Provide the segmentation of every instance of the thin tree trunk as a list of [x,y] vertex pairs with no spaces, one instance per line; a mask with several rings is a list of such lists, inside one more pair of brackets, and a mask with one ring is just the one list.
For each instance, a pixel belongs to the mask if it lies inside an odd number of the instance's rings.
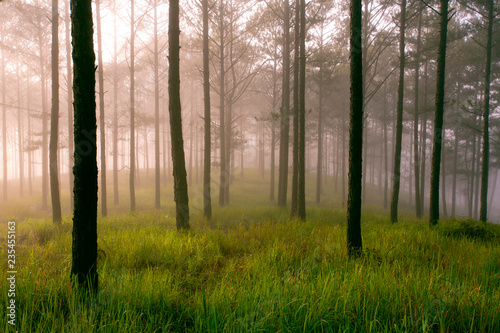
[[70,205],[72,211],[74,207],[73,193],[74,179],[73,171],[74,158],[73,119],[73,102],[72,85],[73,81],[72,74],[71,48],[70,35],[71,34],[70,29],[70,0],[66,0],[65,3],[65,26],[66,32],[65,36],[66,52],[67,84],[67,100],[68,120],[67,124],[68,128],[68,165],[70,200]]
[[422,210],[420,190],[420,169],[419,154],[418,135],[419,113],[419,95],[420,63],[421,41],[422,17],[422,13],[420,10],[419,17],[416,52],[415,57],[415,91],[414,120],[413,136],[414,152],[414,170],[415,192],[415,207],[417,219],[422,217]]
[[179,38],[180,34],[179,23],[179,0],[171,0],[169,3],[169,29],[168,33],[169,37],[169,104],[170,124],[172,148],[172,154],[174,182],[174,200],[176,204],[176,225],[178,230],[186,230],[190,228],[189,223],[188,189],[185,164],[185,159],[183,143],[181,106],[180,93],[180,61],[179,57],[180,49]]
[[[74,104],[75,126],[74,141],[76,147],[74,173],[75,177],[74,192],[74,200],[72,262],[71,275],[79,285],[85,289],[96,293],[98,289],[97,256],[97,209],[98,181],[96,135],[95,69],[95,57],[93,48],[92,9],[90,0],[71,0],[72,43],[73,47],[74,78],[73,85],[75,99]],[[80,143],[86,142],[85,147]]]
[[[442,160],[441,172],[442,180],[442,200],[443,216],[446,217],[448,216],[447,208],[446,195],[446,154],[444,144],[444,139],[443,139]],[[443,126],[444,128],[444,123]]]
[[300,105],[299,114],[299,140],[298,163],[299,161],[298,170],[298,215],[301,220],[306,220],[305,189],[305,160],[306,162],[305,148],[306,144],[305,139],[305,115],[306,111],[305,106],[305,86],[306,82],[305,78],[306,70],[306,55],[305,51],[306,29],[306,15],[305,6],[306,8],[305,0],[301,0],[300,9],[300,21],[301,19],[300,28],[300,77],[299,100]]
[[59,52],[58,29],[58,24],[59,20],[58,15],[58,0],[52,0],[52,36],[51,55],[52,77],[52,104],[51,115],[50,138],[50,181],[52,208],[53,223],[60,224],[62,219],[61,212],[61,208],[59,192],[58,165],[58,142],[59,108]]
[[288,173],[289,137],[290,92],[290,12],[290,7],[289,0],[284,0],[284,34],[283,45],[283,69],[282,92],[282,101],[280,113],[280,133],[279,168],[278,191],[278,207],[286,207],[287,195]]
[[349,257],[356,257],[360,255],[362,250],[361,225],[362,167],[363,125],[363,55],[361,35],[362,11],[361,0],[351,0],[350,9],[350,60],[351,64],[350,71],[351,80],[350,97],[351,102],[350,119],[349,148],[349,189],[347,209],[347,249]]
[[225,46],[224,35],[225,31],[224,26],[224,1],[220,0],[220,11],[219,24],[220,44],[219,48],[220,56],[220,108],[219,128],[220,148],[220,173],[219,196],[219,206],[224,206],[226,202],[225,197],[225,185],[228,180],[226,169],[226,151],[225,142],[226,140],[225,135],[226,133],[225,126],[225,65],[224,44]]
[[[322,62],[319,66],[319,84],[318,117],[318,146],[317,163],[317,167],[316,174],[317,172],[316,191],[316,203],[319,204],[321,199],[322,173],[322,168],[323,164],[322,157],[323,147],[322,132],[323,94],[323,65]],[[321,53],[323,46],[323,26],[321,26],[321,30],[320,51]]]
[[[33,141],[32,136],[31,122],[30,99],[30,75],[27,75],[27,101],[28,123],[28,140],[31,146]],[[32,194],[33,189],[32,182],[32,150],[31,148],[28,152],[28,189],[30,197],[33,193]],[[73,193],[71,191],[71,198],[73,197]],[[70,174],[72,175],[72,170],[70,170]],[[70,160],[71,162],[72,158],[71,156]],[[71,187],[72,189],[72,185],[71,183]],[[71,128],[70,131],[71,133]]]
[[114,41],[113,72],[113,109],[114,107],[113,114],[113,179],[114,201],[114,206],[119,205],[118,178],[118,69],[117,56],[118,58],[117,41],[117,32],[116,17],[117,13],[116,4],[116,0],[114,2],[114,22],[113,20],[114,28],[113,32],[114,36]]
[[448,0],[441,0],[441,10],[440,14],[441,18],[439,44],[437,66],[436,92],[435,105],[436,109],[434,123],[433,150],[432,155],[431,177],[430,194],[430,199],[429,222],[431,226],[436,225],[439,219],[439,183],[442,145],[443,137],[443,124],[444,108],[445,86],[446,45],[448,17]]
[[480,210],[479,219],[483,222],[487,222],[487,203],[488,187],[489,165],[489,129],[490,99],[491,64],[493,25],[494,13],[494,1],[491,0],[487,2],[489,6],[488,23],[488,36],[486,50],[485,86],[483,116],[482,150],[481,186],[481,191]]
[[208,0],[202,0],[203,14],[203,58],[204,102],[204,179],[203,183],[204,185],[203,189],[204,199],[204,217],[211,222],[212,213],[211,200],[211,152],[211,121],[210,98],[209,52],[209,38],[208,15]]
[[135,39],[135,31],[134,24],[135,26],[134,9],[134,0],[131,0],[131,19],[130,23],[131,27],[130,44],[130,125],[130,161],[129,166],[130,170],[129,177],[130,203],[130,208],[132,212],[135,211],[136,204],[135,197],[135,166],[136,168],[135,159],[135,76],[135,49],[134,45]]
[[160,125],[159,102],[160,104],[159,83],[159,62],[158,39],[158,31],[157,12],[157,8],[158,2],[155,0],[154,3],[154,71],[155,93],[155,209],[161,209],[160,190]]
[[394,223],[398,221],[398,208],[400,187],[401,169],[402,134],[403,120],[404,85],[405,55],[405,38],[406,16],[406,0],[402,0],[401,3],[400,30],[400,34],[399,49],[400,53],[399,76],[398,91],[396,136],[394,162],[393,177],[393,187],[391,205],[391,215],[390,213],[391,222]]
[[455,218],[456,210],[456,188],[457,182],[458,164],[457,166],[458,160],[458,145],[459,143],[457,129],[455,130],[454,151],[454,159],[452,187],[452,209],[451,216]]
[[299,100],[299,87],[300,83],[299,80],[300,62],[299,58],[300,48],[300,12],[299,14],[300,6],[300,0],[295,0],[295,33],[294,70],[293,106],[293,142],[292,159],[293,163],[292,170],[292,187],[291,210],[291,217],[298,217],[298,182],[299,172],[298,168],[299,160],[299,107],[300,109]]
[[106,155],[105,134],[104,91],[104,76],[103,72],[102,49],[101,17],[100,12],[100,4],[101,0],[95,0],[96,8],[96,20],[98,45],[98,70],[99,92],[99,116],[100,138],[100,162],[101,166],[100,170],[101,190],[101,213],[103,217],[107,217],[107,202],[106,179]]

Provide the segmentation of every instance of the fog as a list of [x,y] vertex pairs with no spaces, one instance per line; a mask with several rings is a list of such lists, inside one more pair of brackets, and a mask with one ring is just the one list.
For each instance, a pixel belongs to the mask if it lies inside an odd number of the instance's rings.
[[[211,131],[212,196],[217,197],[221,188],[221,118],[224,122],[225,175],[230,192],[233,178],[244,177],[246,171],[257,172],[267,185],[270,204],[277,204],[279,187],[281,117],[289,117],[288,176],[292,177],[293,155],[293,102],[289,95],[290,110],[283,110],[284,45],[282,1],[232,1],[209,1]],[[136,183],[155,177],[155,157],[159,158],[161,183],[171,182],[172,164],[168,109],[168,66],[167,49],[168,2],[136,1],[132,35],[130,2],[118,0],[101,2],[103,80],[103,97],[99,93],[99,81],[96,86],[97,114],[101,97],[103,101],[108,206],[116,205],[117,181],[125,182],[130,171],[130,153],[135,154]],[[47,1],[5,1],[0,2],[2,143],[0,173],[4,202],[22,197],[29,205],[46,209],[49,205],[48,166],[50,122],[52,104],[51,73],[51,7]],[[305,167],[308,205],[327,203],[341,208],[347,201],[349,134],[349,53],[348,4],[344,1],[308,1],[306,10],[305,135]],[[443,148],[441,170],[441,212],[444,217],[463,216],[479,218],[482,156],[482,145],[487,33],[486,9],[474,3],[468,7],[453,1],[449,4],[456,11],[448,26]],[[363,154],[363,205],[378,206],[389,209],[393,184],[396,133],[400,34],[399,29],[400,3],[366,0],[363,34],[364,123]],[[421,193],[424,215],[428,214],[436,87],[438,15],[420,1],[410,1],[407,6],[401,156],[400,210],[414,213],[416,185]],[[181,2],[181,97],[183,135],[188,186],[203,183],[204,113],[201,4],[194,0]],[[70,43],[67,1],[59,1],[59,89],[58,170],[63,206],[69,210],[71,174],[73,165],[72,124],[71,67],[68,73]],[[489,111],[489,140],[488,220],[500,222],[500,194],[498,172],[500,165],[500,45],[497,38],[492,48]],[[294,89],[294,18],[292,13],[290,35],[289,91]],[[159,156],[155,156],[155,104],[159,109]],[[130,111],[135,110],[134,127],[135,148],[131,150]],[[131,106],[131,53],[134,53],[134,102]],[[155,60],[154,4],[157,8],[157,64]],[[335,203],[330,191],[315,191],[317,187],[334,187]],[[98,118],[97,146],[102,149],[102,140]],[[98,55],[97,32],[95,28],[96,67]],[[99,174],[104,174],[98,152]],[[158,71],[158,86],[155,86],[155,66]],[[497,18],[492,31],[500,31]],[[419,185],[415,181],[416,168],[420,178]],[[136,45],[131,51],[132,37]]]

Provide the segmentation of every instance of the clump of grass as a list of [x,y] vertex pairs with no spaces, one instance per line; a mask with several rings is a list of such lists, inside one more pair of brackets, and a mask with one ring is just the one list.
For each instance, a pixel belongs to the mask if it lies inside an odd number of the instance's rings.
[[448,221],[440,224],[440,228],[441,232],[445,235],[457,238],[466,238],[471,240],[484,241],[496,241],[500,240],[500,231],[498,227],[493,225],[489,223],[484,223],[469,217],[465,217],[457,220]]

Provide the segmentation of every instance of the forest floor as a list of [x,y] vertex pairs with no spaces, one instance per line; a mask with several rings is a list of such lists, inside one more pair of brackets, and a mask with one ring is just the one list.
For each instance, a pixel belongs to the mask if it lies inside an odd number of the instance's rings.
[[[52,224],[49,212],[38,209],[40,198],[13,198],[7,203],[0,203],[0,238],[2,258],[0,297],[0,332],[232,332],[498,332],[500,327],[500,226],[480,223],[466,218],[441,222],[430,230],[426,219],[417,220],[408,212],[402,212],[399,223],[391,225],[386,211],[374,204],[366,207],[362,215],[363,253],[357,260],[348,259],[346,248],[346,216],[338,194],[333,193],[333,180],[325,189],[324,203],[316,206],[308,196],[307,221],[289,220],[289,211],[280,209],[269,202],[267,183],[255,174],[247,174],[244,179],[236,179],[232,188],[231,205],[220,209],[214,201],[215,230],[201,218],[200,186],[192,186],[190,197],[192,209],[191,231],[178,233],[175,229],[174,210],[171,200],[171,191],[163,190],[162,199],[166,204],[160,211],[147,206],[154,202],[152,182],[147,183],[145,175],[138,191],[138,211],[132,214],[127,211],[126,183],[120,190],[120,206],[112,205],[112,187],[108,187],[110,214],[98,219],[98,258],[99,292],[96,297],[82,299],[70,283],[71,255],[71,216],[68,205],[64,206],[64,222],[58,227]],[[15,293],[16,319],[14,328],[8,322],[9,286],[7,263],[7,220],[16,220],[16,274]],[[213,187],[214,200],[218,190]]]

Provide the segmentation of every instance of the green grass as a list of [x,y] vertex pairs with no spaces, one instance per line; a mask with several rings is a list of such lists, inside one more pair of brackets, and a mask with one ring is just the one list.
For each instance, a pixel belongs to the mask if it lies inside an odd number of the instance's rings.
[[[147,209],[152,197],[145,184],[138,197],[143,206],[133,216],[126,211],[126,204],[113,208],[110,216],[98,219],[100,291],[95,298],[83,298],[72,287],[69,279],[71,263],[71,216],[66,214],[62,225],[56,228],[45,215],[17,219],[17,328],[19,332],[343,332],[497,332],[500,326],[500,233],[498,227],[467,220],[443,222],[436,228],[430,230],[425,220],[417,220],[403,214],[400,223],[391,226],[385,212],[373,208],[363,212],[363,255],[357,260],[348,260],[345,241],[345,211],[334,203],[334,193],[320,206],[308,206],[308,221],[288,221],[289,212],[268,204],[268,191],[256,176],[247,174],[248,179],[236,181],[230,206],[222,209],[214,205],[217,229],[210,229],[202,218],[200,209],[192,209],[192,231],[180,234],[175,230],[174,211],[170,203],[160,210]],[[7,284],[2,282],[0,289],[2,304],[7,304]],[[10,216],[24,216],[23,208],[11,207]],[[0,241],[5,244],[6,224],[0,223]],[[9,332],[10,327],[4,319],[0,322],[0,331]],[[6,318],[6,306],[1,306],[0,318]],[[6,282],[7,274],[3,268],[0,279]],[[6,258],[6,247],[2,246],[2,258]]]

